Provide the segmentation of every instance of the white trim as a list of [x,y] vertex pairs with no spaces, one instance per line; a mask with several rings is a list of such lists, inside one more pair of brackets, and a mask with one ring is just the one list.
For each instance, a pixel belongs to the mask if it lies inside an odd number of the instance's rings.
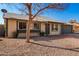
[[59,35],[61,32],[61,24],[58,24],[58,30],[56,31],[57,30],[53,31],[52,30],[52,22],[50,25],[50,34],[48,35]]
[[[24,29],[20,29],[19,26],[19,22],[24,22],[26,21],[18,21],[18,30],[26,30],[28,28]],[[26,22],[26,23],[27,23],[28,22]]]

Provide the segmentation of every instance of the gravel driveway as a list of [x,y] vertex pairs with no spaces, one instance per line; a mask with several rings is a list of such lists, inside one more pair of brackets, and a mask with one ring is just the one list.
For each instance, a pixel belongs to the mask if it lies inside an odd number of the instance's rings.
[[20,39],[6,38],[0,38],[1,39],[4,41],[0,41],[0,55],[4,56],[2,55],[16,56],[79,56],[79,34],[70,34],[68,35],[61,35],[55,36],[41,37],[35,37],[31,38],[31,43],[26,43],[26,39]]

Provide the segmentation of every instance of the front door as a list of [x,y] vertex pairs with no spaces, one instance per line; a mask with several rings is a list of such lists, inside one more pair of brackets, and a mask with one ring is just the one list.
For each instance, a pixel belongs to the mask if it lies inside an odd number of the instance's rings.
[[50,25],[49,24],[45,24],[45,33],[48,35],[50,32]]

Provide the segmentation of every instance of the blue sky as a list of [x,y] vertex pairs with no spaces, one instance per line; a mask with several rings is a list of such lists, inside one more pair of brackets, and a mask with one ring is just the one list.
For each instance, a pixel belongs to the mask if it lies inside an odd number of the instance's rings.
[[[72,3],[68,5],[70,6],[66,9],[61,11],[62,10],[58,10],[54,9],[46,11],[43,15],[53,19],[55,20],[64,21],[62,22],[67,22],[72,19],[76,19],[79,23],[79,3]],[[3,8],[8,10],[8,12],[16,13],[20,13],[19,12],[18,10],[14,8],[8,7],[5,5],[0,4],[0,10],[3,9]],[[0,24],[3,24],[4,22],[2,15],[3,15],[1,11],[0,12]]]

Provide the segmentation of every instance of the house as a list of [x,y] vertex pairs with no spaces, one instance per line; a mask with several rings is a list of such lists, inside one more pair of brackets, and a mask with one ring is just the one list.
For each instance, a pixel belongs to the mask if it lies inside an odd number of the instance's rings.
[[[27,26],[28,16],[24,15],[17,14],[11,13],[5,13],[5,15],[3,16],[6,30],[5,33],[6,36],[9,37],[13,37],[13,33],[16,32],[17,32],[17,36],[20,37],[26,37],[27,35],[26,36],[27,31],[25,30],[27,30]],[[62,31],[62,25],[65,23],[58,21],[56,21],[46,17],[42,16],[38,16],[33,20],[34,22],[35,23],[31,24],[31,36],[40,36],[39,33],[42,32],[47,35],[60,35]]]
[[73,33],[79,33],[79,23],[75,20],[70,20],[70,22],[69,23],[73,25]]

